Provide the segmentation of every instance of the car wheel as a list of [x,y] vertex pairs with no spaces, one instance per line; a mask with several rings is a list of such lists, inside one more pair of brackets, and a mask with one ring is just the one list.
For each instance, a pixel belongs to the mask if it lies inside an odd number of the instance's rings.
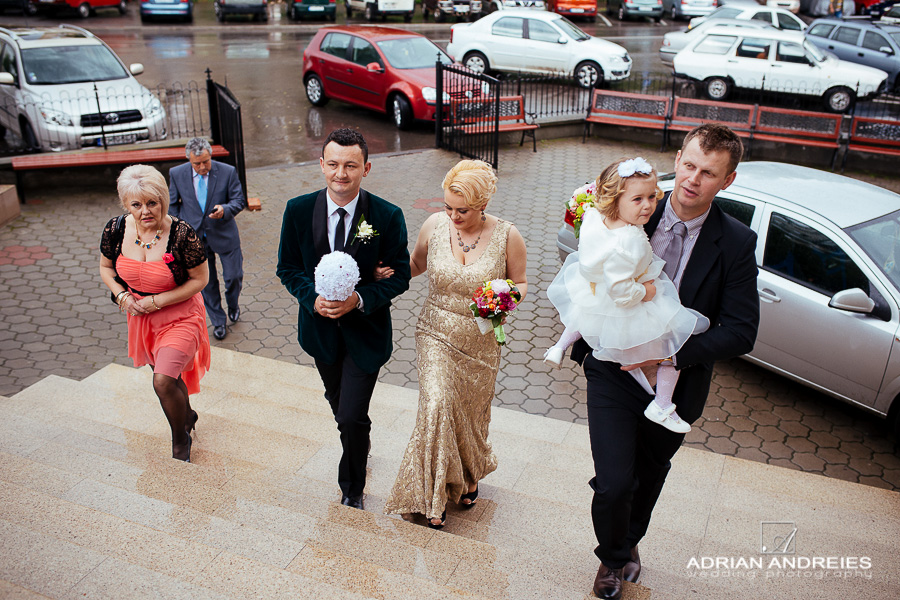
[[28,152],[36,152],[40,151],[40,145],[34,132],[30,124],[27,120],[23,120],[21,129],[22,131],[22,139]]
[[850,109],[854,100],[854,95],[852,91],[845,87],[830,88],[825,94],[824,98],[827,109],[832,112],[839,113],[843,113]]
[[225,15],[217,1],[214,5],[214,11],[216,18],[219,22],[225,22]]
[[186,23],[192,23],[193,21],[193,15],[192,11],[190,12],[188,12],[184,19]]
[[620,6],[618,10],[617,17],[619,21],[623,21],[626,20],[626,17],[624,9],[624,4]]
[[149,20],[149,16],[144,14],[140,14],[140,19],[142,23],[147,23]]
[[407,130],[412,126],[413,118],[412,109],[406,98],[398,94],[392,97],[391,108],[394,124],[400,130]]
[[414,13],[411,12],[404,14],[403,18],[405,23],[411,23],[413,18],[413,14]]
[[468,53],[464,56],[463,63],[467,68],[476,73],[486,73],[489,69],[489,61],[481,52],[473,51]]
[[439,9],[435,9],[434,14],[435,22],[438,23],[442,23],[446,22],[447,18],[446,14],[442,11]]
[[1,125],[0,126],[0,140],[4,139],[6,135],[7,131],[7,128]]
[[371,3],[368,3],[365,8],[365,17],[367,21],[371,22],[375,20],[377,15],[376,16],[376,11],[375,4]]
[[126,0],[120,0],[119,4],[118,5],[118,11],[119,11],[121,15],[123,15],[127,14],[127,5]]
[[312,74],[307,77],[305,87],[306,94],[309,102],[315,106],[324,106],[329,100],[325,95],[321,79],[316,74]]
[[25,0],[23,8],[23,13],[29,16],[33,16],[37,14],[38,10],[36,5],[30,0]]
[[329,19],[331,22],[335,22],[336,20],[336,12],[332,12],[330,16],[329,15]]
[[345,2],[345,6],[346,18],[349,19],[352,15],[352,9],[350,5],[348,0],[348,2]]
[[583,61],[577,65],[574,71],[574,77],[576,82],[580,87],[588,89],[600,86],[603,80],[603,72],[600,66],[596,63],[592,61]]
[[89,3],[81,3],[77,8],[78,15],[82,18],[89,18],[91,9]]
[[712,77],[704,81],[705,91],[710,100],[719,101],[727,99],[731,92],[731,84],[728,79],[721,77]]
[[613,11],[610,0],[607,0],[606,6],[605,10],[607,15],[612,15]]

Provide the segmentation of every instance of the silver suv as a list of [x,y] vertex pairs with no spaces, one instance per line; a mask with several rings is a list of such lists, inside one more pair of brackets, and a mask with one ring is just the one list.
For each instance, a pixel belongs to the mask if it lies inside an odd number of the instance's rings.
[[18,135],[29,149],[55,151],[160,140],[167,136],[165,110],[156,96],[137,82],[134,76],[143,72],[143,65],[135,62],[128,69],[104,42],[86,30],[70,25],[60,25],[56,27],[0,28],[0,136],[8,130]]

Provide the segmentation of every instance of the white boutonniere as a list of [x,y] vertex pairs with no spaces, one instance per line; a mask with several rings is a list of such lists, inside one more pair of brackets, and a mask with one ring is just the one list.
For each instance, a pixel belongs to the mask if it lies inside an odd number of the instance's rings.
[[379,234],[370,224],[366,222],[364,215],[361,216],[357,224],[356,231],[354,235],[354,240],[359,240],[361,244],[366,244]]

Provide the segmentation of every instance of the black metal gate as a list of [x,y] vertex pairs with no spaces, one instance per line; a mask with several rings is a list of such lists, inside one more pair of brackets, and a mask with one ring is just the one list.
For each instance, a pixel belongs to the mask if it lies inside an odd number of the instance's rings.
[[468,158],[483,160],[498,170],[500,99],[500,86],[498,80],[487,75],[475,73],[459,65],[448,65],[436,61],[436,98],[444,100],[436,102],[436,147],[450,150]]
[[229,156],[222,161],[235,167],[238,173],[244,196],[245,203],[247,199],[247,187],[242,126],[241,105],[227,87],[213,81],[211,77],[211,71],[207,68],[207,89],[212,140],[214,144],[223,145],[229,152]]

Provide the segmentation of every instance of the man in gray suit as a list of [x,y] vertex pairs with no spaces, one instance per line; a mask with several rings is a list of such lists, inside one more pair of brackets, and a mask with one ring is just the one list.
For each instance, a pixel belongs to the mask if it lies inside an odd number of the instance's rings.
[[214,338],[221,340],[227,335],[226,315],[222,307],[216,268],[216,253],[221,261],[229,319],[235,323],[240,317],[239,297],[243,282],[242,254],[238,229],[234,218],[245,206],[244,196],[235,167],[211,159],[212,148],[205,138],[193,138],[186,144],[186,156],[190,162],[170,169],[170,197],[169,214],[187,221],[196,231],[206,246],[209,260],[209,282],[202,292],[206,310],[213,327]]

